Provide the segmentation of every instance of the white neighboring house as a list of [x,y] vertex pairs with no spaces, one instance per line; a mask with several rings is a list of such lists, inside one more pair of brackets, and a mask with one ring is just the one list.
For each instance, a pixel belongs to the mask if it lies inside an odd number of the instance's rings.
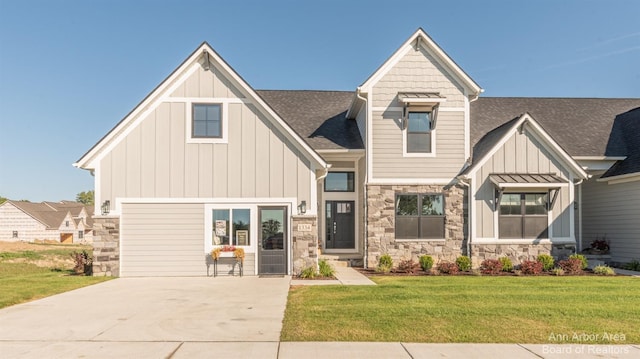
[[24,201],[16,201],[8,200],[0,206],[0,241],[17,241],[32,242],[36,240],[53,241],[64,243],[91,243],[93,236],[92,223],[93,207],[70,201],[33,203]]

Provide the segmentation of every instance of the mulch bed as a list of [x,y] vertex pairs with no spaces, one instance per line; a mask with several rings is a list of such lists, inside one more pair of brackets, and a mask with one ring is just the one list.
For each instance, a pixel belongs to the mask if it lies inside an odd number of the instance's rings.
[[[557,276],[550,272],[545,272],[535,275],[528,275],[511,272],[503,272],[494,275],[486,274],[481,274],[477,272],[459,272],[455,274],[442,274],[432,271],[427,272],[420,270],[414,273],[410,273],[394,271],[388,272],[390,273],[377,272],[373,269],[358,268],[354,268],[364,275],[372,277],[381,276],[404,277],[429,276],[550,276],[555,277]],[[561,276],[600,276],[589,270],[586,270],[578,274],[565,274]],[[621,274],[616,274],[616,276],[621,276]]]

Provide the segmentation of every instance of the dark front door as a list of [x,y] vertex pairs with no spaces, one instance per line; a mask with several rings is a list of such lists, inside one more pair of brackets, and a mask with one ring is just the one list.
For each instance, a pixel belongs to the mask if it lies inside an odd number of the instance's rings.
[[327,201],[325,210],[326,214],[326,249],[355,249],[355,201]]
[[286,207],[258,207],[259,214],[260,232],[258,251],[258,274],[287,274],[287,211]]

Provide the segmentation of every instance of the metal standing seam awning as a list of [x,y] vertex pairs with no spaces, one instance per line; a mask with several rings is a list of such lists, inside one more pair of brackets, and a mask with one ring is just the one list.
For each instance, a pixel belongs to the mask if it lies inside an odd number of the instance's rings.
[[569,185],[569,181],[553,173],[544,174],[514,173],[495,173],[489,175],[489,179],[497,188],[496,194],[495,209],[498,208],[502,195],[505,189],[532,188],[549,189],[551,199],[548,203],[548,209],[552,209],[557,198],[560,188]]
[[[408,115],[408,110],[410,106],[426,106],[431,109],[430,126],[433,131],[436,127],[438,108],[440,103],[446,102],[446,98],[442,97],[439,93],[427,92],[399,92],[397,95],[399,100],[403,105],[403,119],[405,122]],[[403,130],[405,126],[403,123]]]

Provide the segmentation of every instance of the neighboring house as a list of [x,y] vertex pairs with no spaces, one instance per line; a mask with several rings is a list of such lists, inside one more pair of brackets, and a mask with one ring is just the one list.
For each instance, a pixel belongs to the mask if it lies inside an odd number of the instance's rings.
[[0,241],[21,241],[32,242],[36,240],[45,241],[54,241],[64,243],[90,243],[92,239],[93,206],[86,206],[81,203],[68,201],[33,203],[25,201],[16,201],[8,200],[0,206]]
[[236,245],[246,249],[245,274],[292,274],[317,263],[318,250],[373,267],[381,254],[390,254],[396,262],[429,253],[437,260],[450,260],[466,253],[477,267],[483,259],[509,256],[517,263],[545,252],[562,258],[584,247],[598,235],[610,238],[613,259],[620,262],[640,257],[638,201],[630,200],[640,192],[640,159],[638,133],[640,99],[480,98],[481,89],[422,29],[418,30],[354,92],[254,90],[205,42],[74,165],[94,172],[96,205],[94,273],[127,276],[160,276],[207,275],[210,250],[219,245]]

